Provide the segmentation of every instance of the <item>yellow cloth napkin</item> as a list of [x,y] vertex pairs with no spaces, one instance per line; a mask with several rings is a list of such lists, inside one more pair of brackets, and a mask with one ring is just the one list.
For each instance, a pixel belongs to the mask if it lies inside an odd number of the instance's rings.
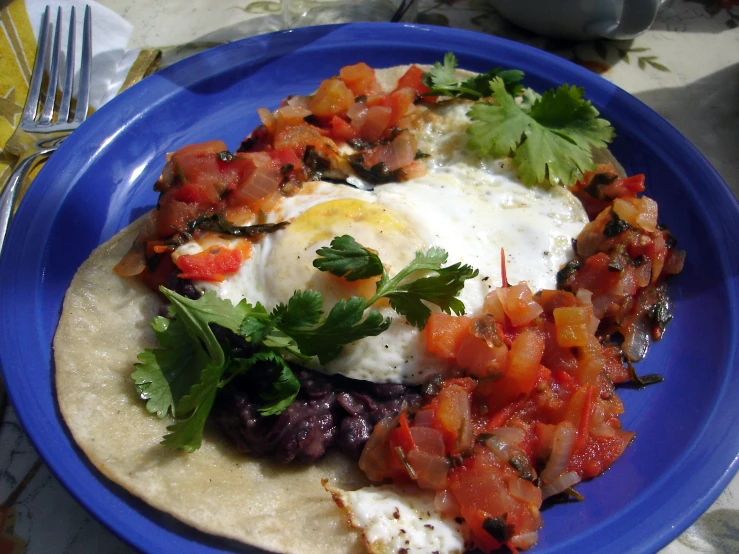
[[[128,85],[142,78],[156,57],[157,51],[125,50],[132,31],[132,25],[111,10],[93,1],[77,0],[13,0],[0,10],[0,149],[4,149],[6,142],[19,124],[28,89],[35,58],[37,39],[44,10],[48,4],[52,6],[52,19],[55,20],[57,5],[63,9],[63,37],[66,37],[71,6],[75,6],[77,13],[77,24],[81,32],[85,5],[91,5],[93,26],[92,32],[93,60],[90,104],[93,109],[97,109]],[[1,150],[0,155],[0,191],[9,176],[14,157]],[[77,42],[77,58],[81,55],[80,41]],[[61,41],[66,45],[66,38]]]

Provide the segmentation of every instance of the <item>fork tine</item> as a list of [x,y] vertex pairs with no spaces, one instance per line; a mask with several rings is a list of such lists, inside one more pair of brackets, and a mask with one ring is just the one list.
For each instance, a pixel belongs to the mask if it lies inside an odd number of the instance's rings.
[[89,106],[90,84],[91,76],[92,54],[92,47],[91,10],[89,5],[85,7],[82,47],[82,58],[81,62],[78,95],[75,113],[74,122],[82,122],[86,119]]
[[50,12],[50,8],[48,5],[45,10],[40,30],[34,66],[27,99],[22,116],[22,120],[31,121],[36,117],[44,69],[46,62],[48,46],[48,34]]
[[76,34],[76,9],[72,5],[70,17],[66,61],[66,67],[63,91],[62,97],[59,109],[58,122],[67,122],[69,118],[71,99],[73,95],[74,87],[74,75],[76,62],[75,55],[76,44],[75,40]]
[[54,111],[59,74],[59,60],[61,56],[62,8],[58,7],[57,13],[56,24],[49,71],[49,77],[45,96],[43,109],[39,121],[40,124],[47,124],[51,122]]

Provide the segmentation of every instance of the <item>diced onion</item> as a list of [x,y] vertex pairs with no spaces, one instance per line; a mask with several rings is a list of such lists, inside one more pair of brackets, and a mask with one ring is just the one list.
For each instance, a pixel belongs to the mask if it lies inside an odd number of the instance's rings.
[[256,169],[249,179],[245,186],[242,194],[244,198],[254,200],[259,200],[266,197],[276,191],[281,181],[280,169],[272,166],[261,166]]
[[615,436],[616,430],[611,426],[606,423],[600,423],[592,428],[590,432],[593,436],[606,438],[610,438]]
[[515,453],[516,453],[511,445],[507,442],[503,440],[497,434],[492,436],[485,441],[485,445],[503,462],[508,462]]
[[347,110],[347,115],[349,118],[353,127],[357,129],[361,128],[367,116],[369,110],[365,103],[355,103]]
[[643,196],[641,199],[639,213],[636,218],[636,222],[645,230],[649,232],[654,232],[657,226],[658,212],[658,207],[656,202],[650,198]]
[[454,514],[459,512],[459,505],[453,494],[447,489],[441,489],[436,492],[434,503],[434,508],[443,514]]
[[309,98],[308,96],[298,95],[294,95],[287,99],[287,104],[292,107],[302,107],[307,109]]
[[584,227],[577,239],[577,254],[583,258],[587,258],[594,255],[598,252],[598,248],[603,238],[602,233],[595,230],[593,224],[596,222],[591,222]]
[[374,186],[365,181],[358,177],[354,176],[350,176],[346,178],[347,183],[360,190],[369,191],[374,190]]
[[582,480],[576,472],[572,471],[563,474],[560,476],[553,482],[541,488],[542,496],[545,499],[549,497],[560,493],[580,482]]
[[275,117],[269,109],[263,108],[258,108],[257,111],[261,121],[270,132],[274,132],[275,121]]
[[546,466],[540,475],[541,479],[546,483],[552,483],[564,472],[568,464],[577,436],[577,430],[570,422],[566,421],[559,424],[555,432],[551,454]]
[[512,546],[518,549],[525,550],[529,549],[537,543],[538,539],[538,532],[534,531],[531,532],[523,533],[514,536],[507,542]]
[[434,420],[435,416],[433,410],[428,409],[422,410],[416,413],[414,420],[414,426],[423,427],[432,427]]
[[633,319],[628,331],[624,335],[624,341],[622,344],[622,349],[625,355],[632,361],[640,361],[646,354],[650,341],[650,326],[645,316],[638,316]]
[[521,443],[525,437],[525,432],[523,429],[516,427],[499,427],[495,429],[495,434],[499,436],[502,440],[510,444],[516,445]]
[[518,477],[511,477],[508,481],[508,486],[511,496],[539,509],[542,501],[542,494],[539,488],[529,481]]

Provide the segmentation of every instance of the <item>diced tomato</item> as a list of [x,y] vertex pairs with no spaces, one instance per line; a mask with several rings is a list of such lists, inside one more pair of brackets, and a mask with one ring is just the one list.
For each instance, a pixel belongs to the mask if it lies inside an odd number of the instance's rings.
[[360,134],[359,130],[343,119],[337,116],[333,116],[329,123],[330,129],[330,136],[335,140],[347,142],[347,141],[359,138]]
[[627,382],[630,380],[629,372],[622,359],[622,355],[620,349],[614,345],[608,345],[603,348],[604,369],[611,381],[617,384]]
[[390,446],[391,448],[400,447],[406,453],[416,448],[416,446],[409,425],[406,413],[404,412],[400,414],[398,421],[399,425],[391,433],[389,438]]
[[385,106],[371,106],[368,110],[360,129],[360,135],[362,139],[370,143],[374,143],[380,139],[388,128],[392,117],[392,108]]
[[513,341],[508,358],[508,366],[503,376],[498,380],[493,382],[491,386],[491,392],[487,397],[488,406],[492,409],[498,410],[507,403],[511,402],[523,395],[528,395],[533,389],[536,384],[541,360],[544,350],[544,339],[537,331],[526,328]]
[[[467,523],[473,535],[476,545],[487,552],[495,551],[510,539],[515,533],[536,531],[541,525],[538,505],[533,505],[513,497],[510,493],[508,481],[511,475],[492,454],[483,447],[477,446],[473,457],[467,459],[463,465],[453,469],[448,476],[448,487],[455,497],[460,507],[460,513]],[[499,518],[495,526],[486,523],[487,518]],[[495,537],[485,528],[494,530]]]
[[471,407],[470,392],[474,387],[474,382],[468,380],[460,383],[447,382],[435,399],[436,406],[435,417],[435,422],[443,436],[447,451],[454,454],[464,451],[472,445],[474,431],[473,427]]
[[324,137],[316,127],[315,127],[304,122],[299,124],[288,126],[277,130],[274,137],[274,149],[280,149],[284,148],[294,151],[301,160],[307,147],[311,145],[315,145],[324,141]]
[[444,313],[433,313],[429,318],[424,329],[424,335],[427,350],[432,353],[443,358],[450,359],[455,357],[462,339],[469,333],[470,318],[463,316],[454,316]]
[[317,91],[311,98],[308,104],[308,110],[317,117],[330,118],[336,115],[345,114],[348,109],[353,105],[355,96],[342,80],[335,78],[323,80]]
[[375,70],[363,62],[357,64],[341,68],[339,75],[341,80],[345,83],[355,96],[370,95],[380,93],[381,87],[377,80]]
[[591,478],[599,475],[609,468],[617,458],[621,456],[633,438],[635,433],[616,429],[613,437],[600,437],[590,436],[586,446],[579,452],[573,455],[568,466],[567,471],[577,471],[581,474],[583,479]]
[[456,363],[461,369],[465,370],[468,375],[479,378],[495,376],[502,376],[508,366],[508,348],[504,345],[497,347],[493,345],[489,345],[485,340],[468,333],[462,336],[457,348],[456,355]]
[[157,213],[157,220],[156,227],[158,236],[164,238],[172,236],[178,230],[186,229],[187,224],[200,216],[209,215],[215,212],[215,207],[209,208],[204,208],[197,204],[182,202],[173,199],[167,194],[160,199],[159,210]]
[[231,249],[215,246],[197,254],[189,255],[182,255],[177,258],[176,265],[183,272],[179,274],[179,278],[197,280],[214,281],[218,282],[223,281],[226,275],[234,273],[239,270],[242,260],[242,251],[239,249]]
[[407,166],[414,162],[418,144],[416,139],[409,131],[403,131],[388,144],[377,146],[370,153],[365,163],[366,167],[371,167],[380,162],[384,163],[388,170],[393,171]]
[[392,110],[392,115],[387,127],[392,127],[398,124],[401,119],[410,113],[413,108],[414,101],[416,97],[415,89],[408,87],[397,89],[387,96],[385,104]]
[[[424,72],[418,65],[412,65],[400,78],[397,83],[396,90],[404,88],[412,88],[417,96],[421,96],[429,92],[430,90],[427,86],[423,84],[422,79]],[[427,97],[426,99],[430,101]]]
[[592,335],[589,328],[591,314],[589,309],[584,307],[561,307],[553,309],[553,315],[556,327],[556,336],[557,344],[563,348],[585,346]]
[[210,142],[186,145],[180,148],[170,158],[176,161],[179,158],[194,156],[206,156],[212,154],[216,154],[228,150],[226,144],[221,140],[208,141]]
[[497,288],[497,294],[505,312],[512,324],[516,327],[526,325],[542,313],[543,309],[535,300],[532,292],[526,283],[523,282],[513,286]]
[[170,256],[160,256],[153,271],[145,270],[139,276],[147,287],[153,291],[158,292],[160,286],[165,286],[168,288],[173,288],[175,280],[175,273],[176,267]]

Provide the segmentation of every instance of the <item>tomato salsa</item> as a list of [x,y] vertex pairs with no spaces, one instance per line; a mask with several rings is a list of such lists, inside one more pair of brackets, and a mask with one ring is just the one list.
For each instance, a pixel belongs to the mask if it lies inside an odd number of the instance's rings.
[[[323,81],[314,95],[288,97],[275,112],[261,108],[257,111],[262,123],[242,143],[237,152],[229,152],[225,143],[219,140],[185,146],[169,156],[161,176],[154,187],[160,195],[152,220],[130,253],[115,269],[124,276],[140,275],[154,290],[160,285],[172,286],[176,278],[218,281],[238,270],[244,253],[241,245],[234,253],[232,245],[224,244],[197,259],[185,255],[170,261],[171,255],[180,244],[192,240],[201,240],[213,234],[244,236],[233,231],[233,222],[253,223],[278,195],[292,195],[304,182],[325,178],[343,179],[354,176],[371,183],[402,181],[424,175],[427,167],[418,159],[417,140],[407,129],[416,104],[436,101],[423,95],[430,90],[422,83],[423,70],[414,64],[402,75],[393,91],[383,92],[374,69],[363,63],[341,68],[339,75]],[[216,215],[232,225],[209,225]],[[272,228],[265,225],[260,232],[271,232]]]
[[447,380],[435,379],[425,385],[424,404],[418,412],[384,420],[377,425],[360,458],[360,466],[372,481],[414,482],[421,488],[436,491],[435,507],[450,517],[465,519],[476,546],[487,553],[506,545],[511,551],[533,547],[542,523],[540,511],[543,500],[560,495],[580,496],[572,487],[581,481],[601,475],[623,453],[635,434],[622,429],[619,417],[624,408],[613,385],[636,379],[631,362],[643,358],[649,338],[659,339],[670,316],[663,283],[666,276],[680,272],[686,255],[675,248],[675,239],[657,221],[657,204],[646,196],[636,197],[644,188],[644,176],[618,178],[613,167],[604,164],[575,187],[592,219],[578,236],[576,247],[577,257],[558,273],[559,289],[533,293],[525,283],[508,285],[502,268],[504,286],[487,295],[482,314],[472,317],[434,313],[423,330],[428,351],[448,360],[457,376]]

